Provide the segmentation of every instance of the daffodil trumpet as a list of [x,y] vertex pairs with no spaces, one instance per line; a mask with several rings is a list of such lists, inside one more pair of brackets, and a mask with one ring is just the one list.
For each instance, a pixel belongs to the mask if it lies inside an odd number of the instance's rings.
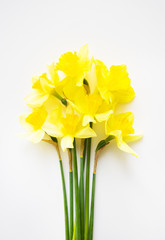
[[[32,111],[28,114],[24,114],[20,116],[20,122],[27,131],[24,136],[34,143],[38,143],[42,141],[50,143],[56,148],[60,165],[64,204],[65,228],[65,240],[93,240],[94,232],[94,210],[96,179],[96,175],[99,156],[102,151],[112,140],[116,142],[117,146],[120,150],[138,157],[135,151],[129,146],[129,142],[138,140],[143,136],[140,134],[136,134],[133,128],[134,114],[131,112],[123,112],[116,114],[118,107],[121,103],[128,103],[134,99],[135,93],[131,85],[131,81],[125,64],[115,65],[108,67],[101,61],[89,56],[88,44],[80,48],[79,52],[68,52],[61,55],[58,61],[47,66],[48,72],[32,78],[32,87],[33,91],[24,99]],[[65,179],[60,151],[60,146],[63,151],[68,151],[69,167],[69,205],[67,199]],[[96,145],[95,149],[94,166],[93,170],[92,189],[90,189],[90,170],[92,147],[95,143],[92,139],[94,137],[100,137],[101,130],[105,137]],[[77,139],[81,139],[80,149],[77,150],[76,143]],[[91,193],[91,204],[89,204],[90,195]],[[80,153],[80,158],[76,155]],[[68,204],[69,206],[69,214],[68,211]]]

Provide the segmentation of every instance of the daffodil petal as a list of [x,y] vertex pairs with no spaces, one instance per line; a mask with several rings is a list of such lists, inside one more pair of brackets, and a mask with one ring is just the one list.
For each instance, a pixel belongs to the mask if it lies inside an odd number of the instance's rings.
[[71,104],[69,104],[66,108],[66,114],[73,114],[74,110],[73,112],[73,108]]
[[134,133],[134,130],[132,126],[133,124],[134,118],[134,114],[131,112],[125,112],[127,113],[122,113],[115,115],[111,114],[106,122],[106,127],[105,125],[106,133],[108,136],[111,131],[120,130],[122,131],[122,135],[125,136],[129,135]]
[[40,142],[43,138],[45,134],[44,130],[40,129],[36,131],[33,131],[28,137],[28,138],[31,142],[36,143]]
[[48,99],[49,95],[44,93],[38,92],[37,91],[32,93],[31,93],[25,97],[25,102],[26,100],[27,105],[34,108],[34,107],[38,107],[42,106],[44,102]]
[[91,94],[95,91],[97,83],[96,68],[95,63],[93,63],[92,66],[91,71],[88,72],[86,76],[86,79],[88,83],[90,88],[90,92]]
[[26,123],[26,118],[30,115],[28,114],[24,114],[20,116],[19,117],[19,121],[23,127],[30,131],[34,130],[33,129],[32,125],[27,122]]
[[32,88],[37,89],[41,89],[40,80],[41,79],[37,76],[33,76],[35,77],[32,77]]
[[77,138],[85,138],[96,137],[97,136],[93,129],[89,127],[86,127],[82,129],[78,132],[77,133],[75,136]]
[[143,137],[142,133],[141,135],[128,135],[123,137],[125,138],[123,138],[125,142],[129,142],[136,141],[142,138]]
[[[125,90],[121,90],[116,92],[112,92],[114,93],[112,94],[114,99],[115,99],[116,102],[121,103],[126,103],[132,101],[134,99],[135,95],[134,89],[130,86],[129,88]],[[113,102],[113,99],[112,100]]]
[[47,121],[46,121],[42,127],[43,130],[49,135],[53,137],[62,137],[63,135],[61,131],[58,127],[51,123]]
[[52,95],[51,94],[47,100],[43,105],[46,111],[49,113],[53,110],[57,108],[59,109],[63,107],[63,105],[61,103],[55,96]]
[[75,104],[71,101],[67,99],[67,101],[71,106],[72,108],[76,110],[76,111],[80,113],[80,109],[78,108],[76,104]]
[[84,115],[82,125],[85,126],[89,123],[91,122],[96,123],[95,119],[91,116],[89,115]]
[[42,139],[43,140],[51,140],[51,138],[46,132],[44,136]]
[[109,115],[113,113],[113,110],[111,110],[104,113],[98,114],[95,115],[96,120],[99,122],[106,121],[108,119]]
[[81,87],[83,85],[83,81],[85,76],[86,75],[82,76],[77,80],[76,86]]
[[134,150],[127,145],[124,141],[118,141],[116,138],[117,145],[119,149],[123,151],[131,154],[137,157],[138,159],[138,155],[134,152]]
[[85,44],[85,45],[81,47],[79,51],[78,56],[81,62],[84,63],[84,62],[88,61],[89,52],[88,45],[89,44]]
[[53,85],[57,85],[59,81],[59,76],[56,69],[56,67],[54,61],[51,65],[47,65],[48,70],[51,77],[51,81]]
[[41,76],[40,81],[41,85],[44,92],[47,93],[51,93],[55,88],[55,87],[52,83],[48,82],[49,81],[45,78],[42,78]]
[[110,132],[110,136],[111,135],[115,136],[117,145],[119,149],[123,151],[131,154],[137,157],[138,157],[136,153],[124,142],[122,136],[122,132],[120,130],[117,130]]
[[74,138],[71,136],[66,136],[62,138],[61,143],[61,147],[64,152],[67,148],[73,148],[73,142]]
[[60,71],[57,71],[59,78],[59,82],[63,81],[66,77],[66,74],[62,71],[58,70]]

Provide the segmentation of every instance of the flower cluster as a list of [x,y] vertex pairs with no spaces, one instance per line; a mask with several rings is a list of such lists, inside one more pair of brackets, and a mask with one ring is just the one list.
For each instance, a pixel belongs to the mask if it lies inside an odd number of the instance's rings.
[[97,124],[97,122],[105,122],[105,129],[103,129],[107,136],[113,136],[116,140],[118,148],[129,153],[136,155],[134,151],[127,145],[127,141],[133,141],[139,139],[142,135],[134,135],[134,130],[132,127],[134,116],[131,112],[115,114],[115,110],[118,104],[130,102],[136,94],[131,86],[131,81],[128,74],[126,65],[111,66],[109,70],[102,61],[93,58],[89,58],[88,45],[84,45],[77,53],[68,52],[61,55],[58,62],[48,65],[48,74],[44,73],[40,76],[34,76],[32,79],[32,87],[34,91],[25,98],[28,106],[32,109],[32,113],[28,115],[26,114],[20,116],[20,123],[28,129],[27,137],[36,144],[42,140],[51,140],[53,138],[61,139],[61,146],[63,150],[73,148],[73,144],[74,138],[89,138],[97,136],[96,132],[91,128],[92,124]]
[[[62,181],[64,201],[65,225],[65,236],[66,240],[93,240],[93,235],[95,186],[96,171],[98,156],[100,152],[111,140],[115,139],[119,149],[137,156],[135,152],[126,144],[128,142],[140,139],[142,135],[134,135],[134,131],[133,126],[134,116],[132,112],[116,114],[116,108],[121,103],[128,103],[134,98],[135,93],[131,85],[131,81],[128,75],[126,65],[111,66],[109,70],[102,61],[93,58],[89,58],[88,45],[84,45],[77,53],[68,52],[62,55],[57,63],[53,63],[48,66],[49,76],[46,72],[39,76],[32,77],[32,87],[34,91],[25,98],[28,106],[32,109],[31,113],[20,116],[20,122],[28,131],[26,135],[32,142],[37,143],[41,141],[45,141],[53,144],[56,148],[59,158]],[[98,136],[94,130],[95,126],[98,122],[103,122],[104,129],[102,129],[107,137],[99,142],[95,151],[95,155],[91,196],[91,206],[89,212],[89,200],[90,186],[89,182],[90,166],[91,138]],[[68,150],[69,162],[69,180],[70,210],[68,213],[68,207],[65,180],[58,141],[63,151]],[[76,147],[76,138],[81,139],[80,170],[80,178],[78,181],[78,173]],[[74,182],[75,208],[75,226],[74,223],[73,184]],[[86,173],[86,179],[84,179],[84,173]],[[84,171],[86,165],[86,170]]]

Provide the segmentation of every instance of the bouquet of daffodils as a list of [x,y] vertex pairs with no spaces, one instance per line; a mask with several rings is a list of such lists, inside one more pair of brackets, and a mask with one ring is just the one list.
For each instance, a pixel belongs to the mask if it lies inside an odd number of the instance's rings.
[[[94,211],[95,185],[98,158],[101,150],[113,140],[116,142],[119,149],[137,156],[135,152],[127,145],[128,142],[140,139],[142,135],[134,135],[134,131],[133,126],[134,116],[132,112],[128,112],[115,114],[115,110],[120,103],[128,103],[135,97],[135,93],[131,85],[131,81],[128,75],[126,65],[114,65],[109,68],[101,61],[93,58],[89,58],[88,45],[84,45],[77,53],[68,52],[61,55],[58,62],[48,65],[49,76],[46,72],[39,76],[32,77],[32,87],[34,91],[25,98],[26,103],[30,107],[32,112],[29,114],[20,115],[20,122],[27,130],[26,137],[34,143],[38,143],[44,141],[51,144],[55,147],[59,159],[64,199],[65,227],[65,240],[93,240]],[[91,143],[93,137],[97,137],[95,130],[95,125],[99,122],[104,122],[104,129],[101,130],[106,133],[106,138],[100,141],[94,149],[95,153],[93,168],[93,178],[91,192],[89,187]],[[60,146],[63,151],[68,150],[69,172],[69,204],[67,199],[65,179],[60,151]],[[77,159],[76,138],[81,139],[80,152],[80,170],[78,170]],[[91,193],[91,204],[89,204],[90,195]]]

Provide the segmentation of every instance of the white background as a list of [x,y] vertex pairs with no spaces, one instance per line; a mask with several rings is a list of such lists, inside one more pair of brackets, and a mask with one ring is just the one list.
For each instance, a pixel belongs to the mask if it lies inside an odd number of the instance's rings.
[[[135,112],[135,122],[134,126],[137,132],[144,132],[143,140],[131,145],[139,155],[139,159],[119,151],[113,142],[102,154],[98,166],[96,192],[94,240],[165,240],[165,159],[164,155],[165,143],[164,137],[165,131],[165,117],[164,113],[165,91],[165,1],[141,0],[135,1],[131,0],[101,1],[60,1],[24,0],[12,1],[0,0],[0,66],[1,70],[0,81],[0,109],[1,113],[0,122],[1,129],[0,158],[0,240],[45,240],[64,239],[63,201],[59,165],[56,153],[52,146],[45,143],[35,145],[24,139],[17,138],[16,134],[24,131],[17,120],[20,114],[26,113],[28,109],[25,105],[24,98],[31,90],[31,77],[46,71],[46,65],[59,58],[61,53],[77,50],[85,43],[89,43],[90,53],[103,61],[109,66],[113,64],[127,64],[133,86],[136,92],[136,97],[132,103],[121,109],[125,111],[129,110]],[[63,156],[65,174],[68,188],[68,162],[66,152]],[[93,159],[90,166],[93,167]]]

